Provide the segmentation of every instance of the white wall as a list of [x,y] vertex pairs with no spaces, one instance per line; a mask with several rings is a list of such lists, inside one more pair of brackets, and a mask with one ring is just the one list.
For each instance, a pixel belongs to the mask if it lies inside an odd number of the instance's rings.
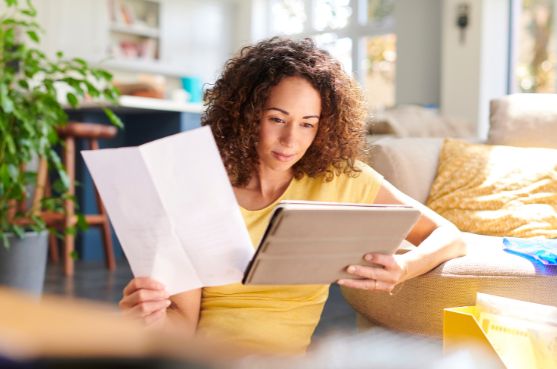
[[397,0],[394,13],[395,21],[395,30],[397,37],[396,95],[396,104],[440,104],[441,31],[441,0]]
[[179,66],[190,74],[201,77],[204,82],[214,82],[224,63],[233,51],[232,49],[235,38],[234,28],[234,18],[230,15],[235,13],[235,4],[229,1],[209,0],[163,0],[163,17],[161,38],[163,42],[163,58],[171,65]]
[[[507,94],[507,88],[508,28],[509,11],[508,0],[444,0],[443,5],[443,22],[441,92],[441,108],[443,113],[448,116],[464,119],[475,124],[478,137],[486,138],[489,121],[489,99]],[[456,24],[458,4],[468,3],[470,10],[470,20],[465,35],[465,40],[462,44],[459,39],[459,30]]]

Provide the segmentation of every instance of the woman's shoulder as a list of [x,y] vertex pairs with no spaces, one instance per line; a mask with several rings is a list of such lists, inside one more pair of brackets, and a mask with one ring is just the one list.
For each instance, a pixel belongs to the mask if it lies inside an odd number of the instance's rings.
[[349,171],[345,170],[346,167],[337,168],[331,167],[328,172],[320,176],[312,177],[305,175],[298,181],[298,185],[306,187],[323,187],[321,186],[341,188],[350,187],[368,186],[373,185],[373,186],[380,185],[384,177],[367,164],[361,161],[356,161],[353,166],[354,170]]
[[383,177],[367,164],[359,161],[354,163],[355,171],[336,170],[332,167],[328,178],[326,176],[310,177],[306,175],[297,182],[295,192],[302,197],[313,200],[341,202],[370,202],[375,196],[382,182]]
[[366,183],[371,181],[374,182],[382,182],[383,176],[376,171],[370,166],[366,163],[356,159],[353,166],[354,170],[347,171],[343,169],[334,173],[332,180],[341,182],[345,181],[354,182],[359,182]]

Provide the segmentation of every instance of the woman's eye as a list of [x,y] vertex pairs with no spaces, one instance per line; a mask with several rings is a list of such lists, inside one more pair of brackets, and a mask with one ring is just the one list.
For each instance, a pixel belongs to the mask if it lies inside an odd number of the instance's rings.
[[280,118],[276,117],[272,117],[269,119],[273,122],[280,123],[284,123],[284,120]]
[[309,123],[302,123],[302,126],[305,128],[313,128],[314,126],[313,124]]

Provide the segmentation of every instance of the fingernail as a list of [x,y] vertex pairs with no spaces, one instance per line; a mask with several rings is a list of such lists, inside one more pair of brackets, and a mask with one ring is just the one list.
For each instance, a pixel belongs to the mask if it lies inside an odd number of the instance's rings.
[[342,285],[344,285],[345,282],[343,280],[339,280],[338,282],[337,280],[337,284]]
[[349,273],[354,273],[356,270],[357,269],[353,266],[349,266],[347,270]]
[[171,305],[171,301],[169,299],[168,301],[167,299],[166,304],[167,307]]
[[374,257],[370,254],[366,254],[368,255],[365,255],[365,260],[367,261],[371,261],[373,258]]

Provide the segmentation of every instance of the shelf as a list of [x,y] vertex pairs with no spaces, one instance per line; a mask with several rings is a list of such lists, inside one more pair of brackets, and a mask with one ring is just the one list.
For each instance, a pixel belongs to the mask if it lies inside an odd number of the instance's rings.
[[160,74],[172,77],[182,77],[188,75],[188,71],[180,67],[165,64],[161,62],[153,60],[117,59],[110,59],[99,63],[91,63],[94,65],[103,68],[113,69],[128,72],[140,72]]
[[[105,102],[91,101],[82,102],[78,108],[73,110],[99,110],[106,107],[109,107],[117,112],[119,111],[134,112],[154,111],[190,113],[201,114],[204,112],[205,108],[202,103],[185,103],[168,100],[124,95],[119,97],[119,103],[117,106],[113,106]],[[66,106],[67,109],[72,110],[72,107]]]
[[110,27],[110,31],[112,32],[144,37],[153,38],[160,38],[160,31],[156,28],[152,28],[143,26],[130,26],[119,24],[112,24]]

